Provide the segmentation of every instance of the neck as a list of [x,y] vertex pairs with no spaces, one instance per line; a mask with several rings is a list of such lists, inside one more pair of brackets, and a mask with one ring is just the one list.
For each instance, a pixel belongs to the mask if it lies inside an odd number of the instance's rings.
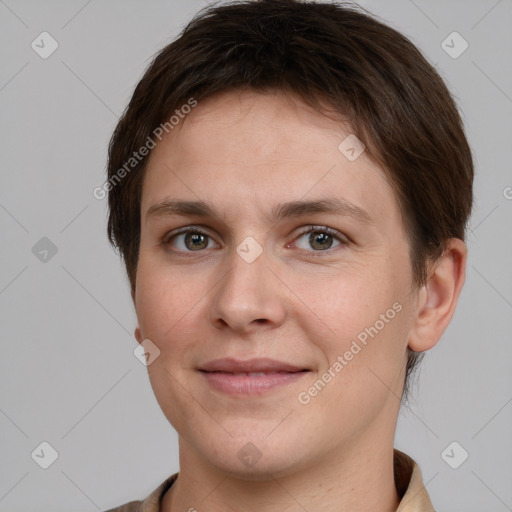
[[164,496],[161,508],[162,512],[205,510],[212,512],[224,512],[228,510],[239,510],[241,502],[245,512],[303,512],[307,510],[321,510],[325,512],[338,512],[342,510],[357,510],[361,512],[395,512],[400,503],[395,486],[393,468],[393,450],[391,442],[385,448],[377,447],[371,442],[365,444],[366,450],[343,447],[343,450],[334,450],[328,460],[323,460],[284,475],[274,475],[263,472],[255,479],[250,479],[245,476],[225,472],[206,463],[180,439],[180,472],[177,480]]

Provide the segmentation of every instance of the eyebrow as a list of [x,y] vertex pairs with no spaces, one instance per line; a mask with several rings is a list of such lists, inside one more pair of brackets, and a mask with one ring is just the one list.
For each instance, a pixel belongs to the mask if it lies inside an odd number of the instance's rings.
[[[360,222],[367,224],[373,224],[374,222],[370,215],[363,209],[343,199],[330,197],[323,199],[307,201],[292,201],[279,204],[272,209],[270,219],[276,221],[292,217],[299,217],[313,214],[326,213],[351,217]],[[153,205],[146,211],[146,218],[154,217],[191,216],[208,218],[212,218],[220,221],[220,217],[211,203],[202,200],[196,201],[167,200]]]

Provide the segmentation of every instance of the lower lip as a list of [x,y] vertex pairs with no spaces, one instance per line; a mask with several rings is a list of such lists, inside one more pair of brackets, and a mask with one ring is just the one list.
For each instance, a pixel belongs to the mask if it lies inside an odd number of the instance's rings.
[[210,385],[215,389],[222,392],[233,395],[257,395],[286,386],[295,382],[302,378],[307,372],[303,371],[286,373],[271,373],[264,375],[256,376],[237,374],[239,375],[219,372],[205,372],[201,372]]

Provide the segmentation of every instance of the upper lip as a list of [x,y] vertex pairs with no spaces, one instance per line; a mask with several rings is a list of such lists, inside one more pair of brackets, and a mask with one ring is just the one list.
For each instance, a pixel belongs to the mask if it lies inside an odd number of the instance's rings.
[[231,358],[221,358],[209,362],[201,366],[199,370],[210,372],[224,372],[233,373],[256,372],[298,372],[308,369],[284,362],[267,358],[255,358],[248,360],[239,360]]

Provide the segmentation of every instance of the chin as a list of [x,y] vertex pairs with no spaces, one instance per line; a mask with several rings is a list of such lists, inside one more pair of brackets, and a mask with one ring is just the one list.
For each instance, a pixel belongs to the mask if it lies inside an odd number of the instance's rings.
[[218,469],[226,473],[230,474],[230,478],[234,478],[247,481],[261,482],[274,480],[276,478],[281,478],[295,473],[300,465],[300,461],[293,461],[288,457],[275,453],[270,456],[263,456],[255,464],[244,464],[237,459],[237,454],[235,451],[232,457],[217,459],[214,454],[209,454],[209,462]]
[[306,464],[304,446],[300,439],[295,439],[291,436],[286,437],[281,434],[274,439],[268,436],[268,429],[265,429],[265,433],[259,435],[255,430],[250,436],[232,436],[227,440],[225,436],[218,439],[212,439],[205,444],[203,439],[198,442],[202,445],[197,450],[201,457],[217,469],[231,474],[231,477],[249,481],[267,481],[292,474]]

